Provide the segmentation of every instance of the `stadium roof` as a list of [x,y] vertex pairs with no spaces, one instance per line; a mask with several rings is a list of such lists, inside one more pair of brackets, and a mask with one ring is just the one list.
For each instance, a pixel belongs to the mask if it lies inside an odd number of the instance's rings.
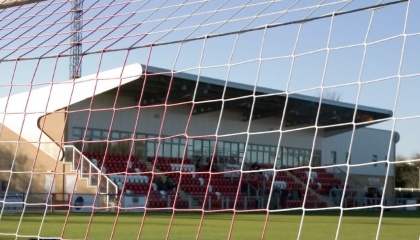
[[[223,103],[223,109],[238,112],[240,120],[246,121],[250,118],[255,119],[274,117],[281,119],[284,113],[284,126],[289,127],[297,127],[314,125],[316,120],[318,126],[330,126],[334,129],[351,126],[353,122],[364,125],[371,124],[383,121],[392,116],[392,111],[388,110],[324,99],[317,97],[298,94],[289,94],[285,92],[269,88],[257,87],[254,95],[254,86],[216,79],[183,72],[173,72],[169,70],[150,66],[143,66],[143,73],[139,81],[133,81],[121,87],[125,94],[131,94],[143,105],[160,104],[158,103],[176,104],[188,102],[194,104],[193,114],[201,114],[213,111],[220,111]],[[319,111],[319,118],[316,117]]]
[[[222,108],[238,112],[238,120],[246,121],[251,117],[255,119],[270,117],[281,119],[284,113],[284,127],[298,127],[308,125],[313,125],[317,119],[318,126],[329,126],[331,130],[352,126],[356,105],[323,99],[320,106],[320,98],[296,94],[291,94],[271,89],[258,87],[254,90],[253,86],[220,80],[181,72],[175,72],[150,66],[144,67],[139,64],[134,64],[69,81],[46,85],[39,88],[5,97],[0,99],[0,116],[2,124],[20,135],[29,142],[39,147],[45,152],[60,159],[62,155],[61,148],[40,129],[38,120],[43,116],[102,93],[120,90],[122,94],[130,95],[142,105],[160,104],[165,102],[169,104],[190,104],[193,108],[193,114],[203,114],[212,111],[218,111]],[[392,111],[358,105],[354,121],[364,126],[382,121],[392,116]],[[316,118],[319,109],[319,119]]]

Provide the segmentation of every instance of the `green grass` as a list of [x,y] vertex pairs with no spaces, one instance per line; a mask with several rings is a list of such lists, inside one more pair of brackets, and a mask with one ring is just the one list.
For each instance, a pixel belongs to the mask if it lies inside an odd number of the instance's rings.
[[[140,239],[165,239],[169,230],[169,239],[195,239],[201,222],[200,239],[228,239],[233,217],[232,212],[216,213],[206,213],[202,219],[201,213],[176,212],[170,225],[172,213],[155,213],[147,212],[145,219],[143,213],[123,213],[117,218],[115,213],[95,213],[92,219],[90,214],[70,213],[64,228],[66,213],[52,213],[47,215],[41,226],[42,214],[25,214],[19,226],[21,216],[17,214],[3,214],[0,223],[0,233],[17,233],[23,237],[17,239],[28,239],[30,235],[36,236],[41,229],[40,236],[45,237],[61,236],[62,232],[65,239],[84,239],[87,234],[87,239],[110,239],[113,231],[113,239],[136,239],[141,226]],[[286,213],[271,213],[268,217],[266,226],[266,215],[262,213],[240,213],[235,215],[234,223],[230,239],[261,239],[265,226],[265,232],[264,239],[297,239],[300,225],[302,220],[302,212],[295,211]],[[384,212],[379,235],[379,239],[419,239],[420,233],[420,211],[390,211]],[[375,239],[377,233],[380,211],[346,211],[343,215],[338,235],[338,239]],[[320,211],[318,212],[306,212],[302,225],[300,239],[335,239],[340,215],[340,211]],[[0,235],[0,239],[16,239],[12,236]]]

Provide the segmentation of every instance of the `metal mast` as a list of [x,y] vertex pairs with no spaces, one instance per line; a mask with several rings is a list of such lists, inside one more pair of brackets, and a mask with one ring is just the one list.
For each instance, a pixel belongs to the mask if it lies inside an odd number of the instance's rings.
[[72,0],[72,10],[71,8],[72,13],[71,17],[72,17],[70,45],[70,56],[69,75],[69,79],[73,79],[81,77],[82,63],[81,65],[82,43],[81,44],[82,36],[82,25],[83,3],[84,0]]

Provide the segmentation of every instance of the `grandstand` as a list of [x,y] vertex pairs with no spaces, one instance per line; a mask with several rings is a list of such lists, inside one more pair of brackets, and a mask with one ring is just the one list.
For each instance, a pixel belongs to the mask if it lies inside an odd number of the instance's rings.
[[[93,206],[97,210],[115,211],[117,205],[128,211],[143,211],[146,204],[149,209],[162,209],[174,206],[180,209],[230,209],[247,210],[292,208],[337,206],[343,193],[346,207],[369,205],[380,199],[380,193],[385,193],[384,199],[394,200],[394,172],[392,166],[385,184],[386,165],[378,163],[385,160],[394,161],[397,137],[389,131],[371,128],[375,124],[385,121],[393,114],[388,110],[350,104],[328,99],[284,92],[214,79],[183,72],[174,72],[156,67],[134,64],[75,80],[41,87],[0,100],[3,121],[0,138],[2,142],[1,169],[12,169],[13,173],[6,171],[0,172],[1,186],[8,186],[8,192],[27,197],[26,210],[47,205],[55,210],[91,211]],[[379,164],[357,165],[375,161]],[[348,168],[349,162],[355,166]]]

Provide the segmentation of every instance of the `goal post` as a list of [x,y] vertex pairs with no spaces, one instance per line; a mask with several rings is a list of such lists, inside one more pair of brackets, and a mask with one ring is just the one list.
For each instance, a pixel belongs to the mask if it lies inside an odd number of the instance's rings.
[[[416,239],[419,235],[418,229],[420,209],[420,156],[417,140],[420,133],[420,111],[416,105],[420,100],[420,57],[419,1],[395,0],[374,2],[360,0],[336,1],[166,1],[0,0],[0,239],[308,239]],[[404,216],[413,216],[408,224]]]

